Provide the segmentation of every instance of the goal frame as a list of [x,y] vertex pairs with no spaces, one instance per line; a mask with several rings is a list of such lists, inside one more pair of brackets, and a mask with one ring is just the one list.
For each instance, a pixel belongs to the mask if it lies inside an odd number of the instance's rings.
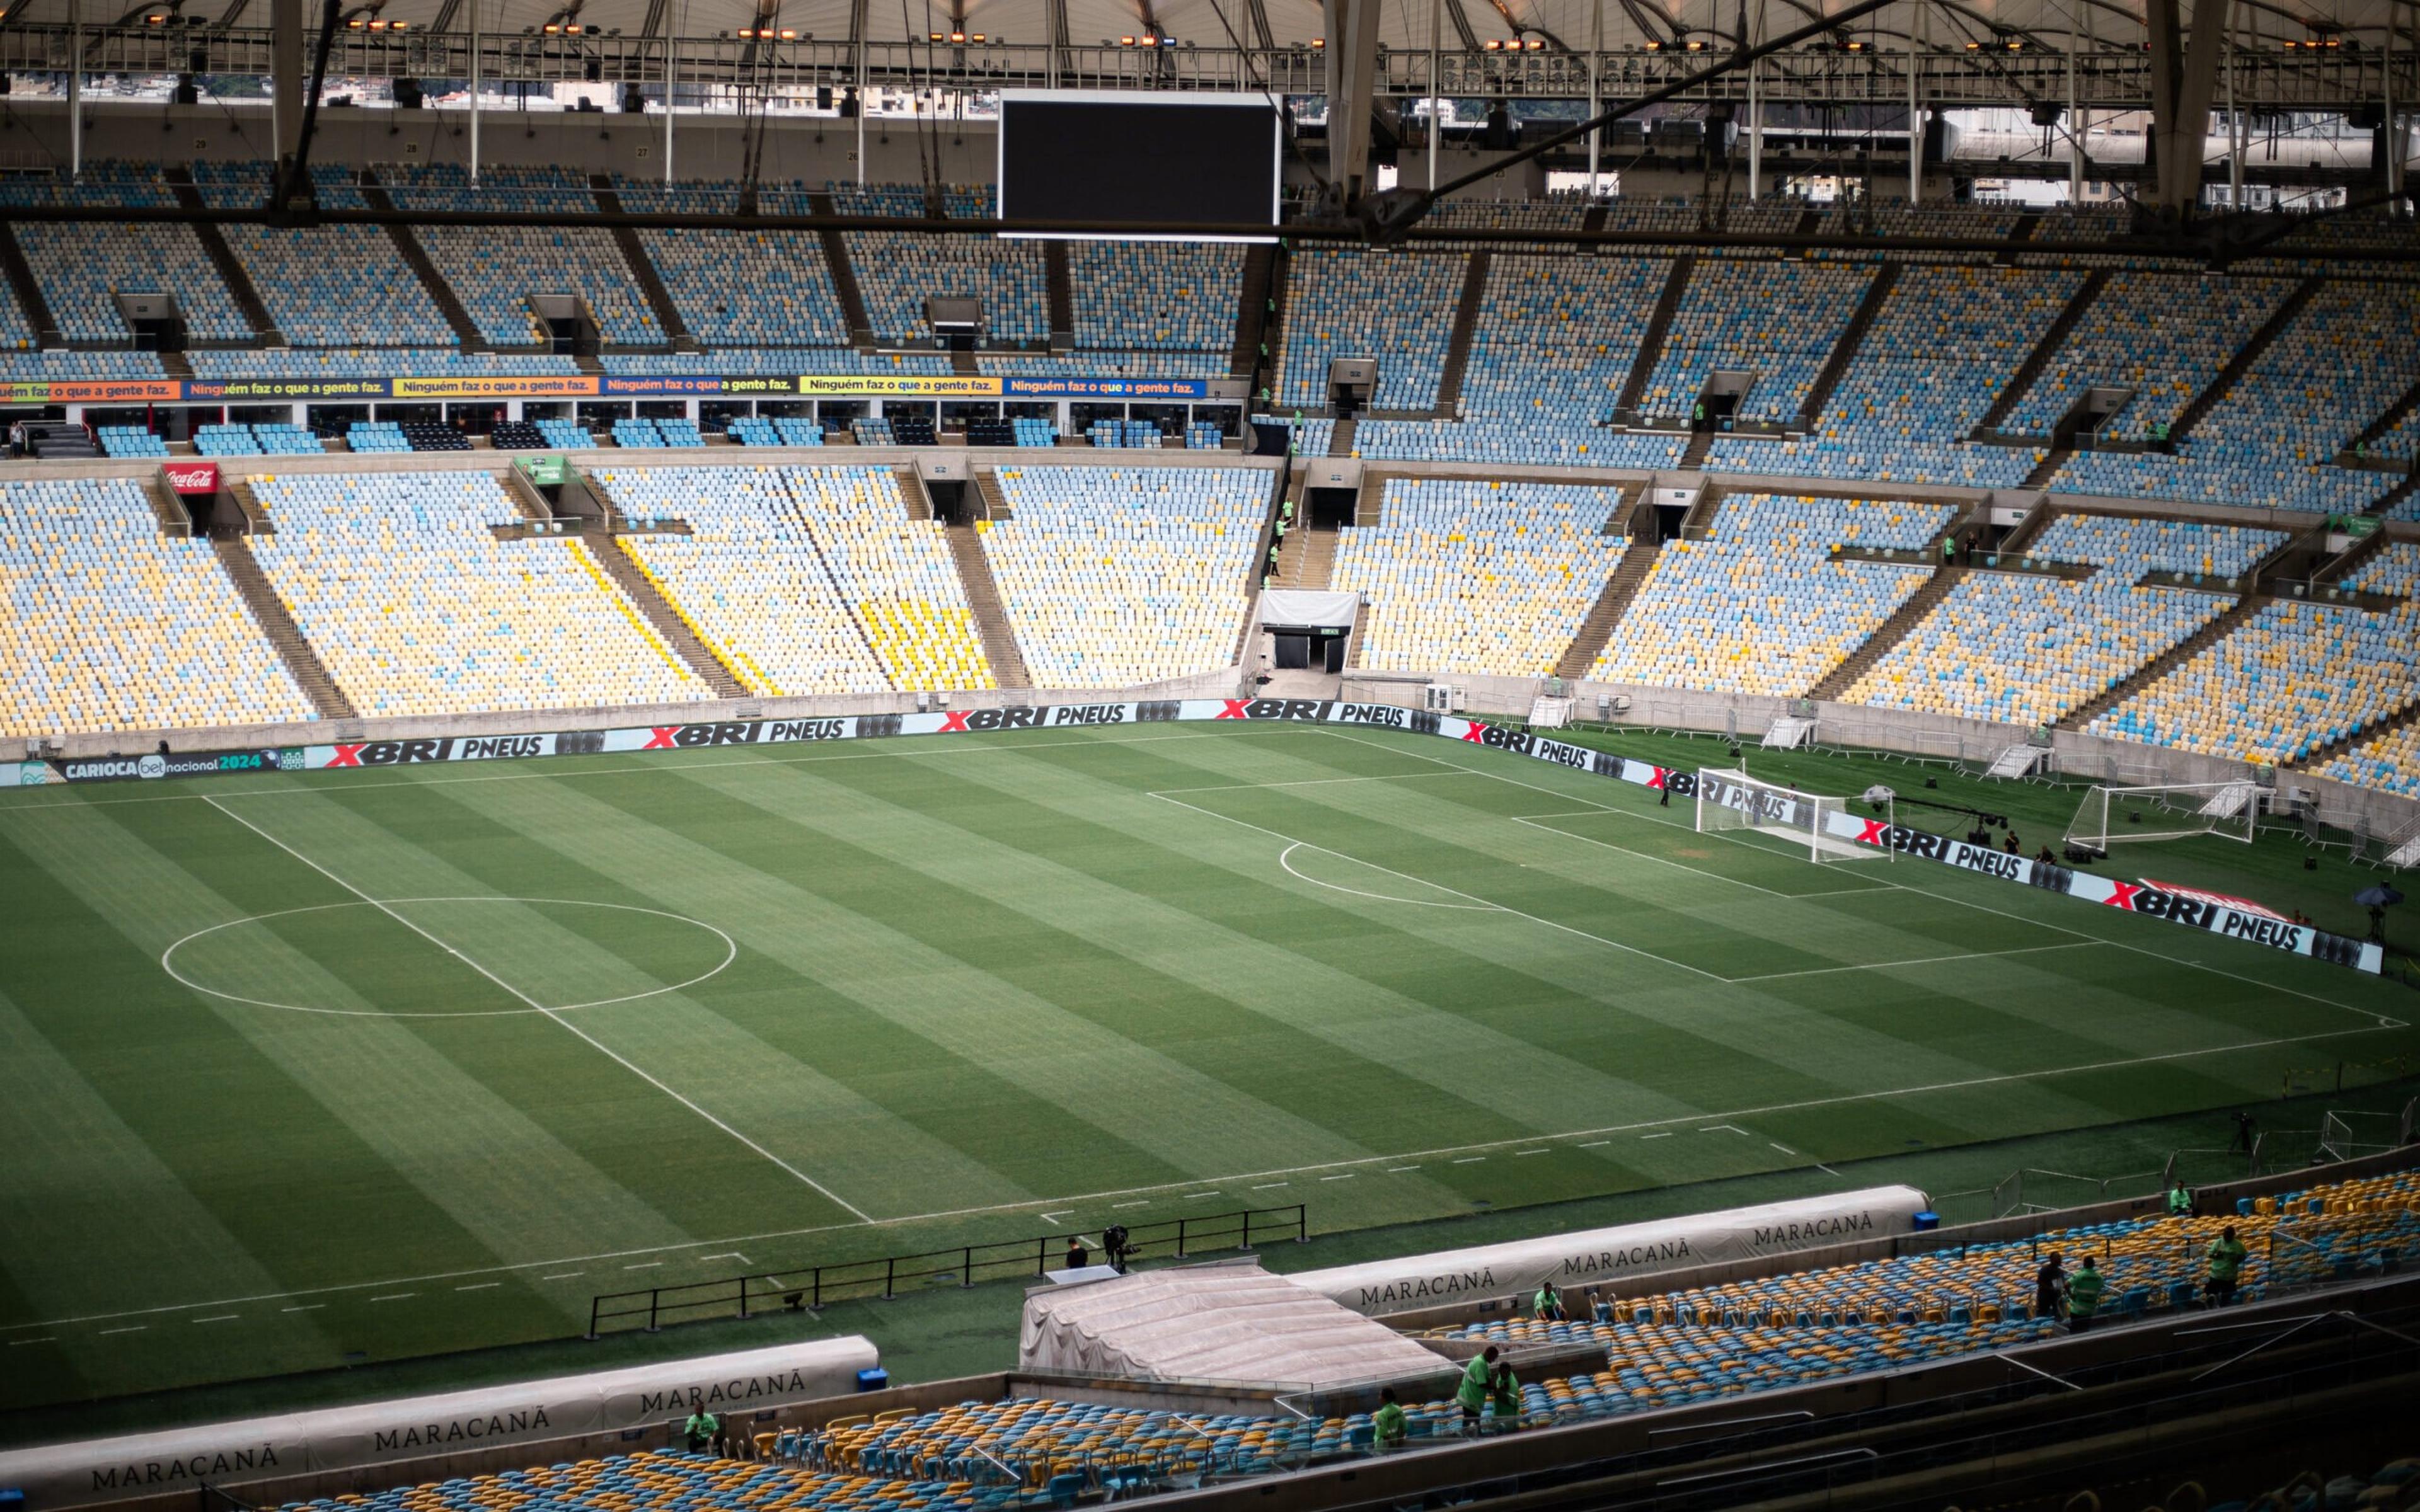
[[[2113,844],[2188,839],[2206,834],[2249,845],[2257,836],[2262,789],[2247,778],[2214,782],[2095,786],[2086,794],[2064,837],[2064,841],[2105,851]],[[2112,814],[2123,811],[2144,812],[2148,823],[2112,825]],[[2242,795],[2229,811],[2213,812],[2230,795]]]
[[[1812,794],[1753,777],[1744,769],[1700,768],[1697,773],[1694,828],[1700,834],[1752,830],[1786,838],[1794,845],[1804,845],[1811,864],[1823,865],[1854,860],[1897,860],[1894,846],[1866,846],[1834,830],[1832,815],[1850,815],[1850,805],[1857,800],[1842,795]],[[1787,801],[1793,807],[1787,817],[1709,799],[1709,784],[1736,788]],[[1884,825],[1896,829],[1895,796],[1880,799]],[[1862,826],[1862,821],[1851,816],[1849,822]]]

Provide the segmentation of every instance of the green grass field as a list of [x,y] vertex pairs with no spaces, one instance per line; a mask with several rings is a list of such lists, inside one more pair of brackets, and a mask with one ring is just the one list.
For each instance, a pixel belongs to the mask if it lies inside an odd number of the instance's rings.
[[[0,1406],[19,1407],[577,1333],[595,1292],[1196,1211],[1302,1202],[1326,1232],[1785,1170],[1808,1192],[1841,1183],[1829,1164],[2273,1099],[2288,1070],[2420,1052],[2408,988],[1914,860],[1816,866],[1761,837],[1702,836],[1640,789],[1435,739],[1302,726],[1144,727],[808,747],[0,795]],[[2290,903],[2348,892],[2364,874],[2297,877],[2299,851],[2196,841],[2123,856],[2127,866]],[[1805,786],[1856,792],[1866,765],[1805,757],[1772,768]],[[1949,780],[2027,815],[2072,810],[2072,796]],[[1616,749],[1720,764],[1718,746],[1614,736]]]

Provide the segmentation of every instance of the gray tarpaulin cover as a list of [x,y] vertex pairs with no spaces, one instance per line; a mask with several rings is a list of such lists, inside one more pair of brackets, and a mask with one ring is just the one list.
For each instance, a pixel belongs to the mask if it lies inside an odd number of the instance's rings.
[[1435,1373],[1446,1366],[1439,1356],[1383,1326],[1245,1261],[1131,1274],[1110,1281],[1041,1289],[1028,1295],[1020,1334],[1020,1366],[1141,1380],[1179,1380],[1314,1386]]
[[1358,606],[1358,594],[1347,592],[1270,589],[1262,592],[1259,615],[1264,627],[1351,627]]

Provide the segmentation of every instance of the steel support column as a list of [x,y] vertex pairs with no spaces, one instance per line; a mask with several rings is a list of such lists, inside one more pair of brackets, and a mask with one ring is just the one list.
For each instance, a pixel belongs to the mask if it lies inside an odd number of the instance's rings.
[[1365,195],[1372,131],[1376,48],[1380,32],[1381,0],[1322,0],[1326,30],[1326,69],[1327,138],[1331,188],[1341,208],[1357,204]]
[[2156,157],[2156,202],[2161,210],[2179,217],[2190,214],[2198,200],[2210,114],[2218,73],[2217,64],[2228,22],[2228,0],[2199,0],[2188,41],[2178,0],[2148,0],[2147,20],[2152,66],[2152,137]]
[[302,0],[271,0],[271,90],[275,159],[282,169],[299,150],[307,87],[304,55],[305,41]]

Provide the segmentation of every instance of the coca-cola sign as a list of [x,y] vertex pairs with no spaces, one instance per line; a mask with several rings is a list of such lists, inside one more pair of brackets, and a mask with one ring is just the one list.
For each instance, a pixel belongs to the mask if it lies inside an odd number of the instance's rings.
[[174,461],[162,464],[162,473],[169,487],[178,495],[211,495],[217,493],[220,484],[220,470],[217,463],[206,461],[193,462]]

